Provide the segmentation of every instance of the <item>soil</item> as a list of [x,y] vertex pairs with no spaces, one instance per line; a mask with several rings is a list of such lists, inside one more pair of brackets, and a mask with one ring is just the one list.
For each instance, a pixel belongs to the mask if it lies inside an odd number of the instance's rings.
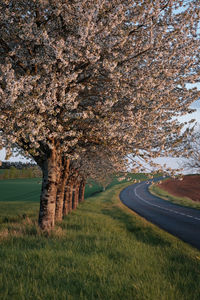
[[200,202],[200,175],[188,175],[183,177],[183,180],[173,179],[169,179],[158,185],[161,189],[165,190],[170,194],[180,197],[187,197],[193,200],[193,201]]

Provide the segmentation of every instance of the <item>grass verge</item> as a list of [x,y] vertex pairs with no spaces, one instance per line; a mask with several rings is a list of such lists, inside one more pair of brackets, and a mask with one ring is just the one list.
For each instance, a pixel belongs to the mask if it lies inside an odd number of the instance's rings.
[[[1,220],[0,231],[0,299],[32,299],[36,300],[43,299],[91,300],[95,299],[106,300],[128,299],[133,300],[177,300],[188,299],[199,300],[200,288],[200,252],[147,222],[132,212],[121,203],[118,196],[121,189],[129,184],[125,183],[109,189],[105,192],[89,198],[84,203],[79,205],[78,209],[64,219],[62,223],[57,225],[54,232],[48,236],[41,234],[36,225],[37,213],[39,204],[33,201],[25,203],[13,202],[15,206],[15,216],[8,204],[6,213],[7,219]],[[7,205],[3,201],[0,205]]]
[[187,197],[178,197],[168,193],[166,190],[160,188],[157,184],[152,184],[154,185],[150,185],[149,188],[150,193],[161,198],[165,200],[167,200],[176,204],[182,205],[183,206],[190,207],[198,209],[200,209],[200,203],[197,202]]

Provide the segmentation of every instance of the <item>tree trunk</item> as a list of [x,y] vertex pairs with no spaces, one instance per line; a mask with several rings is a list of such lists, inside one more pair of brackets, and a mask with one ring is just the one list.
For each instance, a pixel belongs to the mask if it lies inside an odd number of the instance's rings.
[[69,182],[66,184],[65,191],[64,199],[63,208],[63,216],[65,216],[69,213],[71,213],[72,209],[72,204],[73,190],[73,186],[71,182]]
[[74,202],[73,209],[76,209],[78,205],[79,201],[79,182],[77,182],[75,183],[74,194]]
[[43,174],[43,178],[41,194],[40,199],[40,205],[39,218],[38,222],[41,229],[47,231],[51,230],[54,226],[55,222],[55,207],[56,203],[57,187],[60,175],[59,162],[59,156],[54,146],[53,149],[50,150],[50,154],[45,161],[42,162],[41,166]]
[[69,187],[67,184],[65,187],[64,194],[63,209],[63,216],[66,216],[67,215],[69,211],[68,206],[69,191]]
[[73,208],[73,184],[71,183],[69,187],[69,191],[68,204],[68,209],[69,213],[71,213]]
[[72,210],[76,209],[75,202],[75,185],[74,183],[73,183],[72,187],[73,185],[72,192]]
[[85,180],[82,180],[80,184],[79,193],[79,202],[83,202],[84,200],[85,186]]
[[65,216],[72,211],[72,185],[70,183],[66,183],[68,184],[65,187],[65,192],[63,206],[63,216]]
[[67,180],[69,176],[69,160],[65,160],[61,162],[63,165],[61,166],[62,170],[62,174],[60,177],[60,181],[58,187],[56,201],[55,219],[57,221],[62,221],[63,215],[63,205],[65,192],[65,188]]

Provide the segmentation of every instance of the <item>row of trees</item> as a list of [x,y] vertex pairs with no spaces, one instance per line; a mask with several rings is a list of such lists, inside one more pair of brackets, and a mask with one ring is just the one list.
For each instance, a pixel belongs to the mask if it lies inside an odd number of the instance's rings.
[[[199,61],[200,45],[198,28],[200,12],[199,0],[161,0],[155,1],[109,0],[75,0],[71,1],[55,0],[40,1],[8,0],[0,2],[0,146],[7,146],[7,158],[11,153],[12,147],[17,147],[36,162],[43,172],[43,181],[40,202],[39,225],[43,230],[50,230],[54,225],[57,213],[63,207],[64,191],[70,187],[69,178],[73,169],[74,178],[102,177],[116,170],[123,170],[126,165],[126,157],[130,155],[148,160],[164,153],[174,152],[178,154],[178,143],[186,139],[186,133],[181,133],[182,125],[175,118],[190,111],[189,105],[199,97],[199,93],[195,88],[188,90],[185,84],[197,82],[199,77]],[[132,168],[140,168],[138,159],[134,159]]]
[[[41,228],[46,230],[50,223],[50,228],[54,227],[55,222],[60,222],[65,215],[73,209],[76,209],[79,202],[84,202],[84,197],[85,185],[88,179],[92,179],[97,182],[101,182],[104,187],[104,181],[105,177],[111,176],[118,171],[125,170],[125,164],[122,158],[120,162],[124,164],[124,168],[118,166],[119,160],[115,161],[111,152],[107,153],[102,152],[97,155],[96,151],[89,150],[91,152],[83,153],[82,154],[81,158],[74,160],[66,159],[66,158],[59,162],[59,167],[57,171],[51,178],[56,183],[46,190],[46,184],[43,173],[42,192],[40,202],[39,224]],[[45,192],[50,194],[45,194],[48,199],[52,199],[51,205],[46,205],[44,194]],[[51,159],[49,163],[53,163]],[[50,189],[55,187],[55,190]]]
[[[61,180],[62,184],[58,186],[55,205],[55,207],[53,202],[53,209],[47,214],[45,219],[42,214],[39,215],[39,223],[42,228],[46,229],[45,221],[48,225],[48,227],[50,222],[52,222],[51,227],[53,227],[56,221],[59,222],[63,220],[61,219],[73,210],[76,209],[79,203],[84,201],[84,197],[85,187],[86,181],[84,177],[79,173],[71,166],[69,161],[67,161],[68,166],[67,167],[67,171],[62,176],[66,177]],[[43,205],[42,200],[40,205]],[[40,210],[40,212],[45,209]]]
[[0,167],[0,169],[11,169],[9,168],[13,167],[20,170],[21,169],[34,167],[37,165],[34,163],[28,162],[14,161],[16,162],[8,161],[2,161]]
[[0,174],[0,179],[7,179],[24,178],[36,178],[41,177],[41,171],[37,166],[31,167],[21,168],[19,169],[13,166],[9,167],[11,168],[4,169],[3,173]]

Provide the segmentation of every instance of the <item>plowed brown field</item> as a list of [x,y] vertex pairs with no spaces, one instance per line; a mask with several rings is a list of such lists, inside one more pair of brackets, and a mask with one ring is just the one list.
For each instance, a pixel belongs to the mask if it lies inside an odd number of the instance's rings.
[[194,201],[200,202],[200,175],[188,175],[183,177],[183,180],[173,179],[169,179],[158,185],[161,189],[165,190],[170,194],[180,197],[187,197],[193,200]]

